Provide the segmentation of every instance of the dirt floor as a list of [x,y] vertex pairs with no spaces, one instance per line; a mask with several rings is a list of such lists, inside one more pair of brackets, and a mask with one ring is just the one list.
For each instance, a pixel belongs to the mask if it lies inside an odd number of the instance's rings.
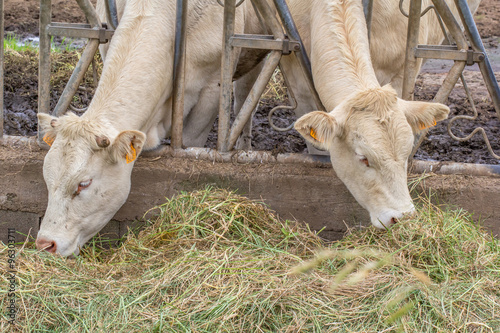
[[[6,64],[5,87],[5,133],[12,135],[34,135],[36,131],[37,89],[37,65],[36,54],[22,54],[25,60]],[[448,120],[433,128],[416,155],[418,159],[475,163],[499,164],[499,161],[491,156],[482,137],[476,133],[470,140],[463,142],[454,141],[447,133]],[[471,89],[479,116],[476,120],[460,120],[454,123],[452,131],[455,135],[463,137],[469,134],[478,126],[483,126],[489,138],[493,150],[500,154],[500,123],[478,69],[474,66],[465,73],[466,82]],[[267,115],[270,109],[282,102],[267,98],[260,103],[260,107],[254,119],[253,146],[254,150],[272,150],[278,152],[298,152],[306,150],[304,140],[294,131],[279,133],[271,129],[268,123]],[[483,0],[475,16],[478,28],[498,79],[500,78],[500,0]],[[39,0],[10,0],[5,2],[5,34],[22,37],[38,36]],[[429,61],[424,67],[421,74],[418,78],[415,99],[420,100],[431,100],[439,88],[451,64],[437,61]],[[58,22],[85,22],[75,0],[52,0],[52,20]],[[51,107],[54,107],[63,89],[62,78],[57,76],[61,69],[75,63],[75,56],[64,52],[53,60],[53,71],[56,77],[51,80],[53,85]],[[448,103],[451,109],[450,119],[456,115],[474,115],[463,88],[459,84],[451,94]],[[92,98],[93,88],[89,74],[87,80],[88,91],[80,91],[76,99],[76,107],[85,106]],[[276,123],[282,126],[294,121],[293,112],[277,112]],[[212,132],[207,143],[208,147],[215,147],[216,133]]]

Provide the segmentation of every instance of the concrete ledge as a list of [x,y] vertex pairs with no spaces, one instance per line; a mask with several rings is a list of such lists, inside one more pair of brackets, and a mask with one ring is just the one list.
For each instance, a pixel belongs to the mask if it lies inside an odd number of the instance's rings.
[[[217,162],[212,159],[214,151],[204,150],[207,158],[200,158],[199,150],[173,151],[165,147],[162,151],[151,152],[141,156],[136,163],[132,176],[132,188],[128,200],[102,232],[112,238],[123,235],[134,220],[141,219],[145,212],[181,191],[190,191],[203,188],[208,184],[231,189],[251,198],[264,201],[282,217],[307,222],[313,230],[323,229],[323,235],[331,239],[338,239],[345,233],[346,226],[355,227],[369,224],[368,213],[360,207],[333,171],[330,164],[321,159],[303,157],[299,154],[287,154],[274,156],[266,152],[253,152],[250,158],[235,158],[235,153],[227,153],[223,160],[232,155],[226,162]],[[37,222],[44,214],[47,202],[47,193],[42,174],[43,159],[46,152],[40,149],[33,138],[7,138],[0,141],[0,240],[4,240],[8,227],[19,226],[19,230],[31,227],[33,236],[38,229]],[[436,201],[456,205],[474,213],[495,235],[500,235],[500,210],[496,208],[500,200],[500,180],[495,173],[477,176],[463,175],[443,175],[431,173],[418,185],[417,192],[428,193],[430,188],[437,193]],[[198,158],[189,155],[194,153],[198,154]]]

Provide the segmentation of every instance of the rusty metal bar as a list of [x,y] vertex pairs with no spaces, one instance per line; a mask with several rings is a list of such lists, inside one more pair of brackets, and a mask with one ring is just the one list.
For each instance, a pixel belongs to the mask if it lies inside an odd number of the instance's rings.
[[3,137],[4,111],[4,0],[0,0],[0,139],[4,138]]
[[171,144],[174,149],[178,149],[182,147],[183,142],[182,138],[183,128],[184,106],[185,74],[186,42],[186,26],[187,18],[188,0],[177,0],[176,7],[175,43],[174,59],[172,101],[172,109]]
[[221,62],[221,82],[218,128],[218,132],[217,149],[222,152],[228,151],[228,141],[230,126],[230,117],[232,102],[232,79],[234,68],[234,63],[233,48],[230,42],[230,38],[234,35],[235,17],[235,0],[226,0],[224,6],[223,46],[223,54]]
[[311,93],[315,101],[318,110],[326,110],[322,103],[316,90],[314,85],[314,81],[312,75],[311,64],[305,48],[300,36],[300,35],[291,15],[289,8],[285,0],[273,0],[276,7],[279,16],[287,34],[292,40],[300,42],[302,46],[299,50],[294,50],[296,58],[297,58],[300,64],[306,79],[306,82]]
[[[39,34],[39,59],[38,82],[38,113],[50,113],[50,75],[51,71],[50,58],[50,36],[48,35],[47,28],[51,21],[51,0],[40,0]],[[48,145],[42,141],[42,134],[38,125],[38,144],[43,147],[48,148]]]
[[404,75],[402,91],[402,98],[406,100],[412,100],[413,98],[416,77],[417,59],[415,56],[415,51],[418,44],[419,31],[422,0],[411,0],[410,4],[408,26],[406,52],[404,70]]
[[230,132],[228,149],[230,150],[233,148],[245,125],[249,120],[266,86],[278,65],[282,55],[281,51],[273,51],[265,61],[264,65],[258,77],[244,103],[234,122]]
[[[483,52],[486,56],[486,53],[483,44],[467,2],[462,0],[455,0],[455,3],[462,21],[464,24],[465,31],[470,42],[473,50],[479,52]],[[500,118],[500,89],[487,55],[484,62],[479,63],[479,67],[498,116]]]

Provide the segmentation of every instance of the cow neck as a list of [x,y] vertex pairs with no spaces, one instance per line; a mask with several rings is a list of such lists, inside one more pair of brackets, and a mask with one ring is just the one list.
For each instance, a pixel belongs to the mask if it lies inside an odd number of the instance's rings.
[[332,1],[324,0],[315,2],[310,16],[315,18],[311,23],[311,58],[313,74],[316,88],[321,99],[327,110],[332,110],[351,94],[367,89],[380,87],[371,63],[365,18],[360,0],[338,0]]
[[146,132],[149,130],[148,126],[155,126],[149,121],[153,114],[166,98],[165,91],[171,91],[172,64],[173,52],[164,45],[173,45],[173,37],[170,31],[173,22],[169,22],[176,15],[168,15],[169,10],[164,10],[158,13],[153,12],[153,4],[144,1],[140,10],[129,5],[128,3],[108,50],[99,85],[87,112],[89,117],[105,119],[119,130],[132,129]]

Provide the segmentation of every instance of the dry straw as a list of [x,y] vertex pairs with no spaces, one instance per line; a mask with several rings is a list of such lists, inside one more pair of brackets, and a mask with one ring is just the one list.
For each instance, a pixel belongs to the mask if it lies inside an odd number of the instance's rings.
[[[386,232],[371,228],[355,231],[341,241],[326,244],[313,232],[294,222],[280,220],[265,206],[227,191],[208,188],[194,193],[183,193],[153,210],[157,214],[142,231],[129,234],[118,247],[103,250],[94,241],[77,259],[65,259],[18,246],[17,303],[19,310],[15,326],[9,326],[2,320],[1,331],[44,332],[393,332],[500,332],[500,243],[473,223],[469,215],[462,211],[442,211],[423,199],[416,217],[402,222]],[[6,279],[2,276],[0,292],[2,311],[6,309]],[[0,257],[6,258],[6,247],[1,246]]]

